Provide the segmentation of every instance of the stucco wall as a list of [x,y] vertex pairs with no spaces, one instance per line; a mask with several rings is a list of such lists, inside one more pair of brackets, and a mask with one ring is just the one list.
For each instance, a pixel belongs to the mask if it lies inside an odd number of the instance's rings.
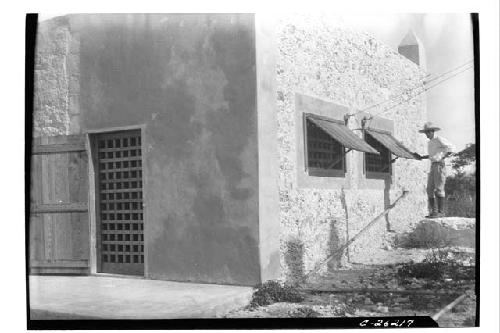
[[261,268],[261,277],[262,281],[278,279],[280,275],[280,249],[279,192],[278,188],[279,170],[279,164],[278,143],[276,139],[277,128],[276,79],[277,43],[274,26],[274,15],[258,13],[255,17],[255,36],[257,103],[258,122],[259,176],[259,244]]
[[[402,232],[417,222],[426,209],[425,182],[427,164],[418,161],[398,159],[394,166],[393,182],[388,190],[383,180],[365,181],[362,168],[362,153],[350,152],[347,157],[348,169],[346,181],[326,183],[331,185],[319,186],[299,184],[298,180],[305,171],[304,166],[298,164],[300,150],[298,145],[302,124],[297,116],[297,96],[303,95],[332,104],[332,113],[343,106],[352,113],[389,98],[393,98],[411,88],[421,87],[425,73],[416,65],[367,34],[343,29],[328,17],[293,15],[281,17],[276,26],[279,53],[277,67],[278,138],[280,158],[281,263],[284,279],[292,280],[311,269],[333,251],[354,235],[374,217],[383,211],[389,200],[393,200],[405,189],[410,190],[409,197],[390,213],[390,226],[397,232]],[[394,136],[413,151],[424,152],[425,140],[418,130],[427,119],[424,94],[417,98],[380,115],[394,122]],[[387,233],[385,222],[379,224],[353,244],[345,255],[337,260],[337,264],[347,264],[351,262],[369,263],[372,257],[386,254],[385,247],[392,242],[393,233]],[[361,114],[350,118],[348,126],[352,128],[360,128]],[[374,114],[384,109],[379,107],[369,110]],[[410,95],[406,94],[396,100],[400,101]]]
[[[69,75],[79,75],[76,107],[80,116],[74,121],[80,133],[127,126],[143,125],[143,139],[146,270],[146,277],[165,279],[251,285],[260,281],[259,253],[258,166],[254,18],[252,14],[234,15],[136,15],[72,15],[42,24],[40,39],[44,41],[38,52],[38,63],[48,62],[44,78],[37,82],[37,98],[47,91],[49,107],[35,107],[35,119],[57,117],[57,125],[37,120],[37,127],[53,126],[61,134],[68,132],[69,101],[67,83]],[[64,72],[67,50],[73,42],[78,52],[78,68],[69,74]]]

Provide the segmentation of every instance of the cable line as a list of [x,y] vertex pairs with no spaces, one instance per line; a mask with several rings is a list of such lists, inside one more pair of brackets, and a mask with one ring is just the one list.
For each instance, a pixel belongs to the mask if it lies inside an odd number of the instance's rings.
[[416,94],[408,100],[406,101],[402,101],[378,113],[371,115],[371,117],[379,115],[388,111],[406,102],[408,102],[412,100],[423,93],[431,89],[448,80],[474,67],[472,66],[465,68],[458,72],[436,83],[431,86],[426,87],[421,91]]
[[470,64],[474,61],[473,60],[469,60],[469,61],[453,69],[439,75],[437,77],[431,78],[430,79],[426,81],[424,79],[424,85],[436,80],[437,79],[457,70],[460,68]]
[[[349,115],[349,116],[353,116],[360,113],[370,109],[381,105],[386,103],[391,102],[400,97],[415,90],[423,88],[421,86],[417,86],[407,90],[391,99],[385,100],[382,101],[373,105],[367,107],[354,113]],[[432,82],[438,79],[443,77],[448,74],[453,72],[473,62],[473,60],[469,60],[461,65],[454,68],[446,72],[442,73],[435,77],[433,77],[427,80],[424,80],[424,85]]]

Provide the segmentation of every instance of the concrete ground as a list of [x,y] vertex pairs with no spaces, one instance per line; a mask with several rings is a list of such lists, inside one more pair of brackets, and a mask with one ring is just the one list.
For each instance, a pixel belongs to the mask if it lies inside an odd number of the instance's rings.
[[161,319],[184,318],[208,318],[221,317],[233,310],[249,303],[252,292],[251,287],[173,282],[124,277],[108,276],[29,276],[31,319]]

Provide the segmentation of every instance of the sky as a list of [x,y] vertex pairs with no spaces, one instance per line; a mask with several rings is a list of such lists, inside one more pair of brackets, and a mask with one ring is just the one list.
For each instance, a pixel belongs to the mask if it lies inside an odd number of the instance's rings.
[[[341,15],[340,20],[351,28],[369,33],[396,51],[399,44],[411,28],[424,46],[426,58],[426,70],[432,75],[437,75],[455,68],[473,59],[473,51],[472,28],[469,14],[382,14],[378,15]],[[433,122],[442,129],[438,134],[446,138],[453,143],[458,151],[464,148],[466,144],[475,143],[474,100],[474,71],[472,69],[462,73],[427,91],[427,102],[428,120]]]
[[[432,75],[438,75],[453,69],[473,59],[473,51],[472,30],[469,14],[402,14],[344,15],[339,15],[340,21],[350,28],[369,33],[385,44],[397,51],[397,47],[411,28],[423,44],[426,57],[426,70]],[[433,122],[442,129],[438,134],[446,138],[453,143],[457,151],[463,149],[466,145],[475,142],[474,100],[474,73],[472,69],[460,74],[426,92],[427,102],[428,120]],[[65,14],[41,14],[38,19],[42,20]]]

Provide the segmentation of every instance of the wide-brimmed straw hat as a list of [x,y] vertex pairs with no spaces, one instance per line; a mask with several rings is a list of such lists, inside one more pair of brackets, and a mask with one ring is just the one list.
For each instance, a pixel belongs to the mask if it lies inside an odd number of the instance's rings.
[[431,122],[426,122],[424,125],[423,129],[419,130],[420,133],[425,133],[431,131],[439,131],[440,129],[440,128],[436,126]]

